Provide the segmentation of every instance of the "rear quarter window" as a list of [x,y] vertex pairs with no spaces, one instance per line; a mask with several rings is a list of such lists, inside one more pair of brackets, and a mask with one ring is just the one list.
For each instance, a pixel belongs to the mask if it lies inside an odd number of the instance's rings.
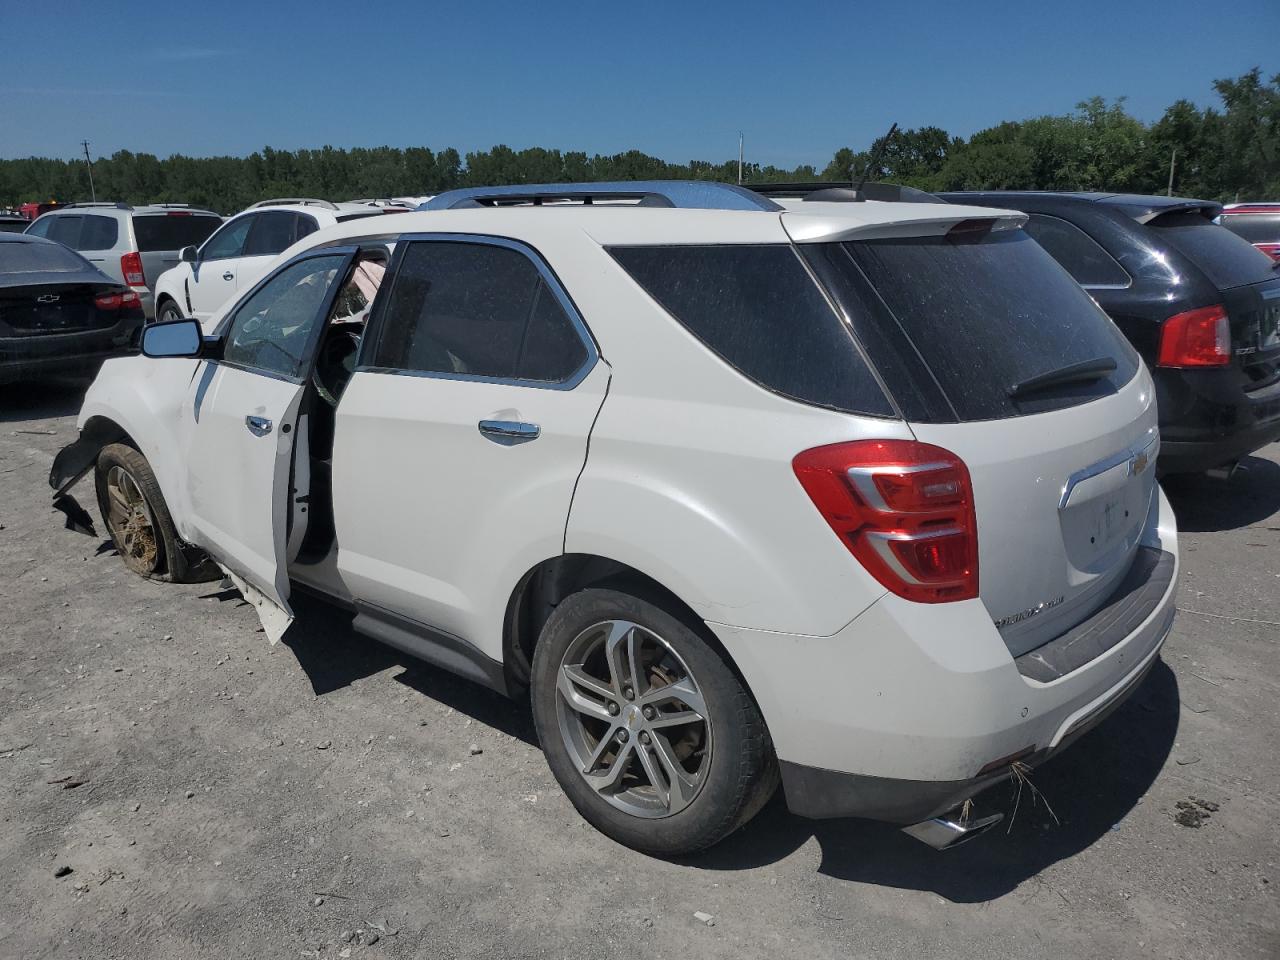
[[138,215],[133,217],[133,229],[138,248],[142,252],[177,251],[187,246],[199,246],[222,224],[221,218],[209,215],[177,213]]
[[1147,224],[1162,242],[1166,242],[1202,270],[1212,283],[1221,290],[1270,280],[1274,277],[1273,260],[1253,246],[1249,241],[1193,212],[1165,214]]
[[610,247],[610,254],[642,288],[697,339],[735,369],[768,390],[805,403],[846,412],[885,417],[895,414],[848,330],[789,245],[672,246]]
[[1042,214],[1031,214],[1025,228],[1026,232],[1042,246],[1078,283],[1088,286],[1128,286],[1130,277],[1121,265],[1082,229],[1060,218]]

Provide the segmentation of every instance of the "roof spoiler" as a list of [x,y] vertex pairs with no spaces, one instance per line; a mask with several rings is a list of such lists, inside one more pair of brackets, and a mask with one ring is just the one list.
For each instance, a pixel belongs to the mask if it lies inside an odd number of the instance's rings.
[[880,182],[866,183],[855,190],[848,181],[816,181],[812,182],[749,184],[745,188],[766,196],[821,202],[861,202],[865,201],[890,202],[941,203],[945,201],[933,194],[909,186]]

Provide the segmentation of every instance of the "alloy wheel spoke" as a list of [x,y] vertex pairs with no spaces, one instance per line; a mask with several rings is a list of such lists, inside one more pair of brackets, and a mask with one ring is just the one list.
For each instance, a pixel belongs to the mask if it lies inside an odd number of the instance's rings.
[[648,720],[648,727],[652,730],[663,729],[702,721],[705,719],[699,714],[690,710],[683,710],[671,712],[657,712],[652,720]]
[[618,745],[614,739],[615,728],[611,727],[600,739],[588,760],[584,765],[582,770],[583,774],[589,776],[594,773],[609,749]]
[[687,806],[696,793],[698,785],[696,781],[683,767],[663,734],[654,734],[651,738],[654,754],[668,780],[669,786],[667,798],[667,804],[670,813],[675,813]]
[[[616,744],[617,750],[616,756],[608,766],[596,772],[584,773],[586,780],[597,792],[610,793],[617,789],[634,756],[634,741],[629,741],[621,744]],[[602,741],[608,747],[608,741]]]
[[642,703],[654,705],[670,700],[678,701],[700,717],[705,718],[706,714],[706,705],[701,693],[691,677],[687,676],[674,683],[650,689],[641,700]]
[[577,712],[612,723],[614,718],[610,713],[607,704],[619,696],[609,686],[589,675],[580,666],[566,664],[561,667],[557,686],[564,701]]
[[621,692],[630,686],[638,697],[640,691],[639,680],[641,673],[638,658],[639,649],[638,628],[632,623],[618,621],[611,624],[609,634],[605,642],[605,653],[614,687]]

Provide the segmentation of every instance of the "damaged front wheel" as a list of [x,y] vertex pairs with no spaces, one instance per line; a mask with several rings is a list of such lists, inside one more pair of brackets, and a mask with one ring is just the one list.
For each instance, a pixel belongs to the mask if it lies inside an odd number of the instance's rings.
[[117,550],[129,569],[146,578],[182,582],[205,579],[202,568],[210,564],[189,562],[154,474],[145,458],[135,448],[122,444],[111,444],[102,449],[98,457],[95,474],[97,497],[104,524]]

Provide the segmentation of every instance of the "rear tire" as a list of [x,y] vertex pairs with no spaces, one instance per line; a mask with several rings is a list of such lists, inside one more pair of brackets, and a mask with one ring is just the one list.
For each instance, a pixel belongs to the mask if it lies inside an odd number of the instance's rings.
[[779,779],[771,742],[758,707],[720,652],[695,629],[661,605],[615,589],[591,588],[572,595],[559,604],[542,630],[532,664],[531,700],[538,736],[553,774],[583,817],[606,835],[638,851],[665,857],[688,854],[710,847],[743,824],[761,808],[775,790]]
[[185,319],[182,313],[175,302],[167,299],[160,308],[156,316],[156,322],[161,323],[175,321]]
[[216,567],[201,556],[196,562],[189,561],[153,472],[144,456],[133,447],[118,443],[105,446],[99,454],[95,472],[97,498],[104,525],[127,568],[145,578],[174,582],[198,582],[216,575]]

